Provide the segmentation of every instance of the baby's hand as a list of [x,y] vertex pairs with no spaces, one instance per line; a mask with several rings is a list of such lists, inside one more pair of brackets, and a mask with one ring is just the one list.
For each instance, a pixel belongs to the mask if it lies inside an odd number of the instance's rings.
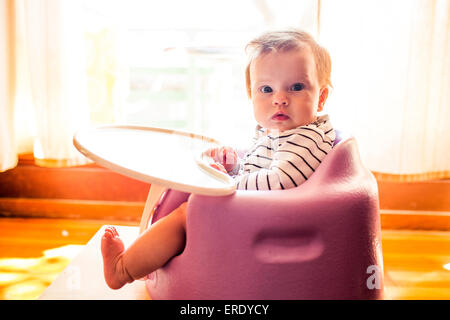
[[216,165],[220,165],[221,169],[219,166],[215,167],[212,164],[211,166],[223,172],[222,168],[224,169],[226,173],[232,172],[238,164],[238,156],[234,149],[230,147],[219,147],[217,148],[212,148],[205,151],[202,155],[212,158],[216,164]]

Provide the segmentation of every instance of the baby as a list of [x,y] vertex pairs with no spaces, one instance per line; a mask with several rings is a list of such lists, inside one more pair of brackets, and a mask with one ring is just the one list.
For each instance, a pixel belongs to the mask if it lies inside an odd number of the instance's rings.
[[[252,102],[257,126],[253,146],[241,161],[233,148],[225,147],[208,150],[203,154],[213,162],[212,166],[233,176],[236,182],[237,189],[252,190],[270,190],[296,187],[308,179],[332,148],[336,136],[327,115],[317,116],[318,112],[322,111],[328,95],[330,86],[331,60],[327,51],[323,48],[307,33],[295,30],[266,33],[247,44],[250,59],[246,71],[247,93]],[[101,245],[104,267],[105,280],[109,287],[117,289],[128,283],[141,278],[161,267],[174,256],[182,252],[185,244],[186,210],[187,202],[182,205],[165,217],[159,220],[148,229],[126,250],[114,227],[106,228]]]

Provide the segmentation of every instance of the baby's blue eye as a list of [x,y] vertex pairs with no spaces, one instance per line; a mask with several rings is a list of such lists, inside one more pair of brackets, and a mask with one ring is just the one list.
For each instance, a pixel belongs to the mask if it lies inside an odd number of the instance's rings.
[[260,90],[262,91],[260,92],[267,93],[271,93],[273,91],[271,87],[269,86],[263,86]]
[[297,83],[295,84],[291,87],[292,92],[293,91],[301,91],[304,87],[304,85],[300,83]]

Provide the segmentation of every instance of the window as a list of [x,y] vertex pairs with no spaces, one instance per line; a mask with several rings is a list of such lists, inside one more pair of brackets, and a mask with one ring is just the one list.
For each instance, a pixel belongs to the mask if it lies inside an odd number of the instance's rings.
[[86,16],[86,36],[88,51],[89,100],[91,105],[91,117],[93,121],[109,123],[113,121],[198,132],[214,137],[223,143],[238,146],[240,141],[251,141],[254,131],[253,111],[246,95],[244,76],[246,59],[244,49],[246,43],[257,34],[268,28],[304,26],[313,29],[316,15],[314,7],[317,1],[201,1],[178,1],[170,0],[162,2],[146,1],[118,1],[88,0],[83,3]]

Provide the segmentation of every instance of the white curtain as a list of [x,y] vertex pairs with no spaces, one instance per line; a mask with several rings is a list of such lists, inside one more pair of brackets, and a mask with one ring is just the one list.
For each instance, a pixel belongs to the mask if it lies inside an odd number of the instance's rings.
[[17,164],[17,157],[14,150],[13,123],[13,116],[14,68],[11,67],[14,65],[14,51],[12,50],[10,45],[13,40],[10,35],[13,29],[11,26],[12,22],[10,18],[11,9],[5,0],[0,1],[0,23],[4,24],[0,28],[0,113],[0,172],[13,167]]
[[2,146],[0,150],[0,167],[2,171],[15,165],[18,153],[29,151],[33,151],[35,159],[58,166],[81,164],[88,162],[73,146],[72,142],[74,131],[89,124],[89,110],[87,100],[85,57],[82,21],[81,2],[68,0],[19,0],[13,1],[1,0],[0,4],[8,13],[8,18],[0,21],[9,39],[7,51],[15,52],[11,61],[14,66],[9,68],[9,84],[3,84],[1,90],[7,90],[6,100],[0,112]]
[[350,131],[356,136],[363,160],[370,169],[376,172],[400,175],[406,180],[450,177],[450,135],[446,132],[450,126],[450,19],[450,1],[446,0],[339,0],[322,0],[320,15],[320,39],[329,48],[333,62],[333,75],[334,89],[327,104],[336,126]]

